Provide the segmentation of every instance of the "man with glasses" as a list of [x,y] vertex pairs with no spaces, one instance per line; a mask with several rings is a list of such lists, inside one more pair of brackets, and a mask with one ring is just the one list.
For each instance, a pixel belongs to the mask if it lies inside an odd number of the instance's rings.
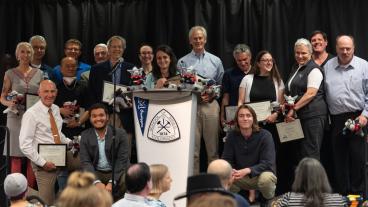
[[30,38],[29,43],[31,44],[34,51],[33,60],[32,58],[31,65],[32,67],[37,68],[43,71],[44,80],[45,79],[52,79],[52,74],[53,68],[43,63],[42,60],[45,55],[46,48],[47,44],[45,39],[44,37],[39,35],[35,35]]
[[[94,48],[94,59],[96,63],[96,64],[107,61],[109,59],[108,54],[108,49],[107,45],[103,43],[98,43]],[[86,71],[81,74],[81,79],[87,81],[89,81],[89,78],[90,70]]]
[[[77,80],[80,80],[81,74],[86,71],[89,71],[91,67],[91,66],[78,60],[81,54],[82,44],[79,40],[75,39],[70,39],[65,43],[64,52],[66,57],[71,57],[78,61],[78,65],[77,70],[77,74],[76,76]],[[58,66],[54,67],[53,74],[53,78],[55,83],[59,83],[62,81],[63,77],[60,69],[60,65],[56,65]]]

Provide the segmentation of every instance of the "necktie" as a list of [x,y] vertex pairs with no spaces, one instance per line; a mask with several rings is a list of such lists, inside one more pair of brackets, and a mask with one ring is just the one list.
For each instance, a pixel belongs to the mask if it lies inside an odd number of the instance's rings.
[[59,137],[58,129],[56,123],[56,122],[52,113],[52,111],[50,108],[48,112],[49,113],[50,119],[51,129],[55,144],[61,144],[60,135]]

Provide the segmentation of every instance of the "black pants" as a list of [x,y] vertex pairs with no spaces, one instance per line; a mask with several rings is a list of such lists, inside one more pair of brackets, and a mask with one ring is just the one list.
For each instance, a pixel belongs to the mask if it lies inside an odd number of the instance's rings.
[[354,119],[359,116],[362,112],[353,112],[336,115],[332,115],[331,120],[332,124],[331,139],[335,178],[335,182],[333,183],[334,191],[341,194],[345,195],[349,193],[356,194],[360,194],[364,192],[364,173],[365,151],[365,143],[364,138],[349,132],[345,135],[341,132],[343,132],[344,125],[347,119]]

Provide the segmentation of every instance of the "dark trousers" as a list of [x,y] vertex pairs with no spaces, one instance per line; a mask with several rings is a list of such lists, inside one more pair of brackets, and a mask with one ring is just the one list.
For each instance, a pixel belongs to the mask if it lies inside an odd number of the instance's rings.
[[332,115],[331,118],[332,126],[331,139],[333,159],[335,176],[335,181],[333,185],[335,192],[345,195],[349,193],[355,194],[364,193],[364,181],[365,143],[364,138],[354,134],[348,131],[346,135],[342,134],[344,126],[347,119],[354,119],[360,115],[360,112],[353,112],[351,113],[347,113],[336,115]]

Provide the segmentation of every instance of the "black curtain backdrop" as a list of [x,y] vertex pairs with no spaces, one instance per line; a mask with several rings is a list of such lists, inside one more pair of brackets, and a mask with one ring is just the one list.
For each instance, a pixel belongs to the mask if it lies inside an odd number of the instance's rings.
[[1,0],[0,5],[0,54],[9,53],[13,54],[17,43],[21,41],[27,41],[32,35],[39,34],[46,37],[48,45],[45,62],[52,66],[56,65],[63,56],[63,46],[65,41],[70,38],[78,38],[83,44],[81,60],[93,64],[93,48],[97,43],[106,42],[109,37],[116,34],[123,36],[127,39],[127,47],[124,56],[127,61],[138,64],[137,52],[140,44],[146,42],[156,46],[160,44],[167,44],[171,46],[179,58],[190,51],[190,46],[188,42],[188,30],[195,25],[201,25],[207,28],[208,33],[207,50],[221,58],[226,69],[233,65],[232,50],[237,43],[245,43],[250,45],[254,55],[262,49],[270,50],[274,56],[284,78],[286,78],[294,61],[293,54],[293,45],[296,39],[309,36],[312,31],[317,29],[325,31],[328,35],[330,52],[334,53],[335,37],[339,34],[350,34],[354,36],[356,41],[356,54],[364,58],[368,56],[368,46],[365,42],[368,28],[365,17],[368,6],[368,1],[364,0],[30,0]]

